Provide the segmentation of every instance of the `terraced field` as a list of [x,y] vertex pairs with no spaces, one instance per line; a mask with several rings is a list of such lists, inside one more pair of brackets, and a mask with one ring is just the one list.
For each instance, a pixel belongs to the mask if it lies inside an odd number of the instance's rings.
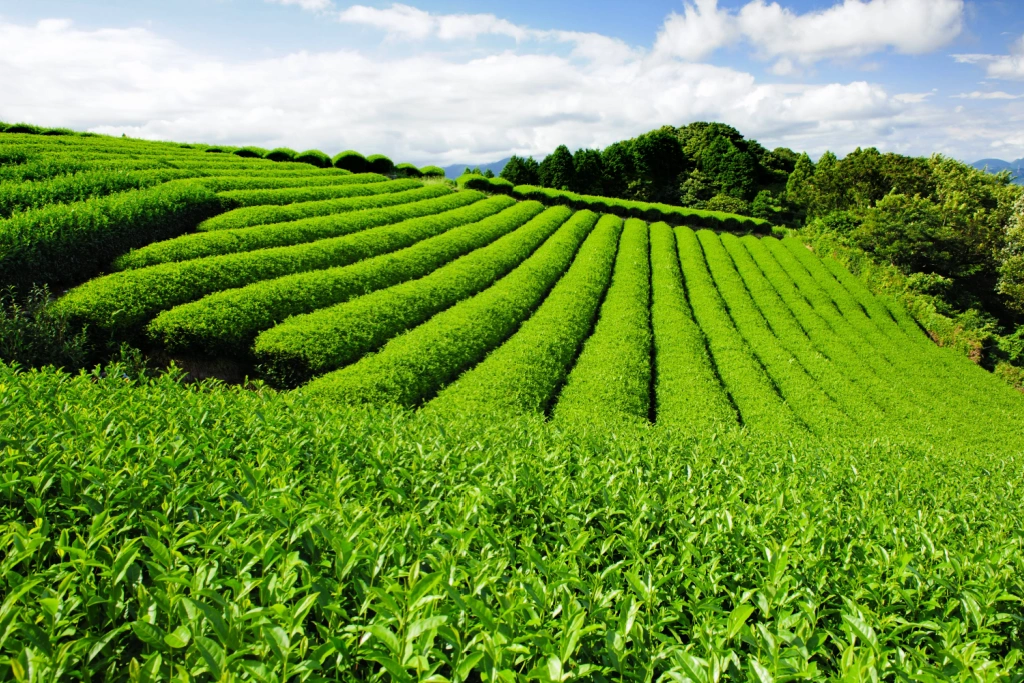
[[232,151],[92,137],[0,134],[0,276],[4,285],[48,284],[59,294],[51,308],[108,349],[127,341],[160,358],[230,360],[287,391],[181,383],[175,374],[124,381],[128,373],[0,370],[0,508],[4,524],[0,538],[0,680],[399,681],[854,681],[1020,681],[1024,595],[1020,456],[1024,453],[1024,397],[969,360],[936,346],[900,306],[877,296],[831,258],[820,258],[795,237],[769,236],[761,225],[645,206],[601,205],[583,196],[499,191],[482,182],[447,183],[376,159],[339,154],[333,163],[377,165],[374,173],[327,166],[325,154],[239,156]]

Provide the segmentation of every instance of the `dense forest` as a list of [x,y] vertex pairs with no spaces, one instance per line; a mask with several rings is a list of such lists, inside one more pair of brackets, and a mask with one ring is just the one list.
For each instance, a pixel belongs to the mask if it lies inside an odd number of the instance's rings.
[[961,347],[981,363],[1000,372],[1015,384],[1024,385],[1024,188],[1012,184],[1009,173],[990,174],[941,155],[919,158],[861,148],[841,158],[828,151],[817,161],[787,148],[768,149],[726,124],[699,122],[680,127],[666,126],[600,150],[582,148],[573,153],[564,144],[543,160],[513,156],[500,176],[518,185],[537,185],[577,192],[751,215],[796,230],[815,248],[828,249],[872,282],[876,289],[903,299],[938,342]]

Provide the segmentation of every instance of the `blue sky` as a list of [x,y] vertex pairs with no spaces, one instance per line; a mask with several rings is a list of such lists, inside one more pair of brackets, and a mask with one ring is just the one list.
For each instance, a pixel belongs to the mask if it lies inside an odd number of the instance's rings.
[[542,155],[558,144],[598,147],[664,124],[680,125],[696,120],[723,120],[770,147],[784,145],[817,156],[828,148],[842,155],[861,145],[912,154],[945,153],[965,160],[1024,157],[1024,2],[1018,0],[664,0],[641,2],[523,0],[504,4],[459,1],[223,0],[132,1],[0,0],[0,120],[21,120],[151,138],[323,149],[330,154],[349,147],[416,163],[483,163],[516,153]]

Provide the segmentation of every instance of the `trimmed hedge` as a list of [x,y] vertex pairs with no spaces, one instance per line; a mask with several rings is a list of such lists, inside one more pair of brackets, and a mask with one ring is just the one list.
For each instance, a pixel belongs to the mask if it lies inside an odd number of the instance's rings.
[[[491,193],[512,195],[515,188],[514,184],[507,180],[502,178],[492,178],[490,179],[478,174],[464,174],[456,180],[457,186],[461,189],[471,189]],[[550,205],[552,202],[541,202]]]
[[418,178],[424,175],[422,171],[414,165],[409,163],[400,163],[395,168],[395,172],[398,177],[411,177]]
[[597,214],[580,212],[568,221],[525,262],[490,288],[433,317],[426,323],[393,339],[377,353],[365,357],[357,363],[323,376],[308,385],[308,392],[325,400],[348,403],[381,403],[414,406],[432,398],[443,386],[480,361],[491,351],[508,339],[540,303],[567,268],[597,220]]
[[333,165],[337,168],[341,168],[356,173],[364,173],[369,171],[369,162],[363,155],[358,152],[351,150],[341,152],[332,159]]
[[597,419],[607,420],[623,418],[646,422],[650,412],[651,367],[650,286],[649,227],[640,219],[628,219],[621,236],[612,279],[592,335],[587,339],[554,409],[555,418],[560,419],[587,414]]
[[172,180],[189,179],[194,173],[172,169],[160,169],[148,171],[97,171],[61,176],[47,180],[28,182],[0,182],[0,218],[7,218],[16,212],[40,208],[48,205],[61,204],[110,195],[114,193],[151,187]]
[[18,134],[41,135],[44,129],[35,125],[24,123],[9,124],[4,132],[10,134]]
[[[264,158],[268,154],[268,150],[259,147],[251,146],[247,146],[232,152],[233,155],[244,158]],[[209,148],[205,151],[209,152],[213,151],[213,149]]]
[[214,193],[190,181],[176,181],[147,189],[120,193],[69,204],[51,206],[21,213],[0,223],[0,284],[28,285],[34,283],[71,284],[91,276],[109,265],[114,258],[127,250],[189,231],[201,222],[222,210],[222,202]]
[[760,219],[718,212],[691,209],[664,204],[650,203],[581,194],[527,185],[509,187],[510,182],[502,178],[488,178],[475,174],[465,174],[457,180],[459,186],[488,192],[510,194],[518,199],[526,199],[539,201],[547,205],[565,205],[577,210],[587,209],[616,215],[626,218],[636,218],[652,222],[660,221],[675,225],[706,227],[722,231],[768,233],[772,230],[771,223]]
[[378,173],[384,175],[390,175],[394,173],[395,169],[395,165],[393,161],[385,155],[375,154],[366,158],[370,172]]
[[[371,239],[391,241],[400,252],[367,259],[352,265],[316,270],[259,282],[239,288],[223,291],[163,313],[150,325],[150,335],[169,349],[201,349],[215,353],[247,353],[256,335],[292,315],[307,313],[404,280],[430,273],[441,246],[454,255],[461,249],[470,249],[479,235],[481,221],[515,204],[506,198],[497,201],[493,198],[460,209],[411,220],[383,229],[369,231]],[[357,236],[344,242],[335,241],[335,245],[359,246],[368,244],[367,239]],[[477,228],[462,230],[459,226],[474,224]]]
[[196,178],[196,182],[218,193],[237,191],[285,189],[361,184],[365,184],[373,181],[366,180],[367,176],[348,174],[322,174],[310,171],[316,175],[300,175],[293,172],[286,176],[249,174],[243,175],[219,175]]
[[296,151],[289,148],[277,148],[264,155],[264,158],[276,162],[291,162],[295,161],[298,154]]
[[345,177],[355,179],[342,186],[284,188],[278,189],[230,191],[218,194],[234,207],[243,207],[281,205],[331,199],[391,193],[422,187],[422,182],[413,179],[391,180],[375,175],[354,175]]
[[[298,245],[216,256],[114,273],[88,282],[65,295],[55,304],[74,320],[88,325],[94,332],[110,332],[132,337],[140,333],[143,326],[159,312],[219,291],[296,273],[345,265],[405,247],[450,227],[450,215],[440,215],[372,229],[355,234]],[[468,207],[455,212],[467,212]]]
[[192,233],[168,241],[152,244],[123,256],[114,265],[119,269],[134,269],[169,262],[177,262],[217,255],[299,244],[338,236],[462,207],[484,198],[483,193],[452,193],[440,197],[383,208],[351,212],[338,215],[240,229]]
[[264,375],[274,383],[284,386],[297,386],[317,375],[353,363],[397,335],[424,322],[434,315],[485,289],[514,269],[527,258],[569,218],[570,212],[559,207],[544,209],[538,202],[520,204],[480,224],[485,236],[473,241],[472,247],[482,247],[450,263],[453,249],[438,245],[434,257],[423,258],[434,266],[443,266],[418,279],[404,278],[406,282],[329,308],[291,318],[259,336],[254,349]]
[[508,341],[493,352],[482,362],[445,389],[425,407],[427,411],[448,414],[476,413],[501,415],[546,411],[573,365],[573,361],[590,332],[611,277],[623,222],[618,216],[603,215],[585,242],[568,270],[537,310]]
[[308,218],[325,216],[352,211],[396,205],[427,198],[446,195],[451,189],[443,185],[432,185],[402,192],[300,203],[280,206],[258,206],[235,209],[207,221],[198,226],[199,231],[217,231],[292,221]]
[[309,164],[322,169],[332,167],[332,160],[328,155],[318,150],[307,150],[296,155],[294,161],[298,163],[304,163]]
[[446,174],[444,170],[437,166],[433,165],[429,165],[422,168],[420,170],[423,176],[425,177],[438,178],[436,177],[444,178]]

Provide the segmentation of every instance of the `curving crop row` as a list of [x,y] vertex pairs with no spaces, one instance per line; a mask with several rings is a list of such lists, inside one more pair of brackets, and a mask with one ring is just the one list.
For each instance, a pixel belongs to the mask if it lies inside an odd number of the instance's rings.
[[79,173],[33,182],[0,182],[0,218],[6,218],[17,212],[39,208],[53,204],[61,204],[85,200],[90,198],[107,196],[115,193],[152,187],[168,181],[187,179],[194,176],[190,172],[171,169],[135,171],[116,170]]
[[694,318],[684,290],[675,234],[666,223],[657,223],[651,226],[652,305],[651,313],[655,355],[655,411],[658,424],[665,424],[691,434],[717,431],[720,427],[735,426],[738,422],[736,412],[719,378],[707,348],[707,340]]
[[768,326],[764,318],[751,299],[718,235],[710,231],[701,230],[698,234],[712,276],[738,331],[773,381],[783,397],[800,419],[816,434],[849,433],[853,426],[850,419],[822,389]]
[[349,235],[299,245],[217,256],[114,273],[88,282],[73,290],[56,302],[57,308],[74,320],[87,324],[96,332],[115,332],[130,336],[137,335],[144,324],[159,312],[225,289],[240,287],[256,282],[296,273],[341,266],[402,248],[445,231],[478,213],[472,205],[433,216],[380,227]]
[[748,344],[739,333],[708,270],[701,244],[695,232],[689,228],[681,227],[676,230],[678,250],[688,296],[695,318],[707,337],[709,349],[726,389],[733,398],[744,424],[762,431],[803,431],[804,427],[790,408],[783,400]]
[[149,327],[150,336],[171,350],[200,349],[214,354],[235,353],[248,354],[256,336],[291,316],[306,314],[406,280],[426,275],[435,267],[487,243],[524,222],[541,210],[540,205],[532,203],[518,207],[511,201],[484,200],[464,209],[406,222],[410,227],[418,223],[418,228],[436,235],[395,252],[367,259],[356,264],[294,274],[216,293],[192,303],[176,307],[159,315]]
[[410,202],[382,208],[369,209],[289,222],[234,229],[192,233],[167,241],[152,244],[124,255],[114,263],[117,269],[132,269],[170,262],[177,262],[217,255],[292,245],[334,237],[466,206],[483,199],[484,194],[476,192],[426,192],[421,194],[416,190],[406,195]]
[[601,217],[593,231],[583,244],[569,269],[537,310],[510,339],[499,347],[482,362],[439,393],[426,407],[427,412],[462,414],[468,412],[502,415],[546,411],[569,372],[576,356],[591,330],[612,274],[623,222],[621,218],[606,215]]
[[452,190],[444,185],[430,185],[423,187],[398,192],[367,196],[309,202],[280,206],[264,206],[248,207],[232,210],[206,221],[198,226],[198,230],[202,232],[227,230],[294,221],[310,218],[327,216],[352,211],[393,206],[417,200],[446,195]]
[[[226,201],[237,207],[283,205],[296,203],[398,192],[423,187],[423,183],[414,179],[388,180],[382,176],[376,177],[370,176],[374,182],[356,184],[350,183],[339,186],[301,187],[260,190],[244,190],[219,193]],[[345,177],[365,179],[367,175]]]
[[[484,247],[484,239],[473,240],[483,247],[415,280],[405,276],[403,283],[307,315],[294,317],[259,336],[254,350],[264,374],[278,384],[294,386],[315,376],[352,363],[402,332],[424,322],[432,316],[485,289],[520,264],[570,216],[570,210],[561,208],[549,209],[537,215],[543,209],[539,203],[529,202],[517,206],[491,220],[499,230],[487,226],[486,237],[492,237],[495,232],[507,233],[512,226],[523,226]],[[433,252],[415,256],[426,264],[441,265],[451,260],[451,247],[422,243],[423,252],[434,246]],[[423,265],[417,262],[414,267],[422,273]],[[388,268],[384,270],[403,270],[400,266]]]
[[381,182],[377,176],[344,174],[340,175],[327,175],[312,169],[306,174],[291,172],[287,175],[269,175],[257,174],[235,175],[219,175],[196,179],[199,183],[215,192],[282,189],[359,184]]
[[71,284],[84,279],[107,267],[113,259],[128,249],[175,236],[193,228],[199,223],[222,210],[221,202],[215,194],[189,181],[175,181],[147,189],[125,192],[68,204],[53,205],[20,213],[0,222],[0,285],[28,285],[34,283]]
[[554,417],[562,419],[588,414],[606,419],[624,417],[647,421],[649,417],[651,377],[650,283],[649,233],[647,224],[637,219],[628,219],[621,237],[612,280],[591,337],[587,340],[555,405]]
[[438,390],[455,379],[465,370],[479,362],[492,350],[508,339],[539,304],[569,265],[580,245],[596,223],[598,217],[591,212],[580,212],[572,217],[528,259],[511,273],[486,290],[437,315],[426,323],[392,340],[377,353],[365,357],[357,363],[318,378],[308,385],[308,391],[327,400],[348,403],[390,403],[412,406],[432,398]]

